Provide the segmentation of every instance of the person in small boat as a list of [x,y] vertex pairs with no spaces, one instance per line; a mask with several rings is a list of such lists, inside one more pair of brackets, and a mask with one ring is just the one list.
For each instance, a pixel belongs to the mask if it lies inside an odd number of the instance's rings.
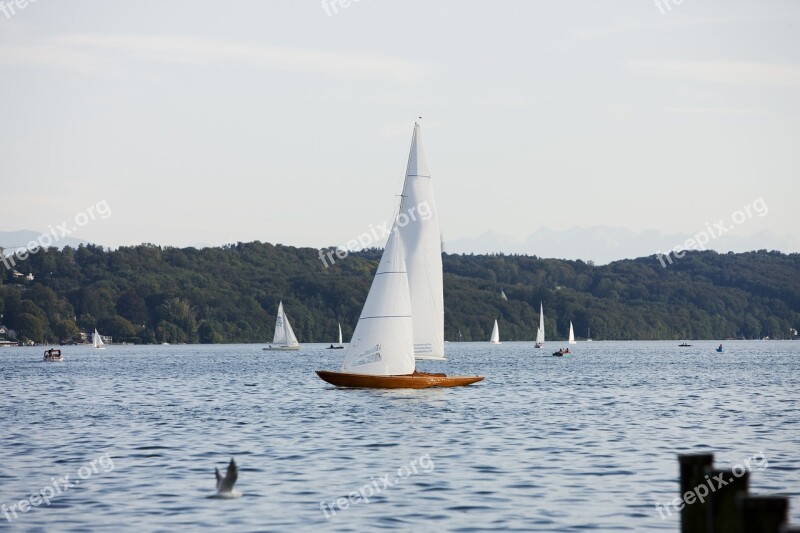
[[334,347],[334,346],[332,343],[329,348],[329,349],[333,349]]
[[719,351],[722,351],[723,350],[723,346],[721,343],[718,348]]

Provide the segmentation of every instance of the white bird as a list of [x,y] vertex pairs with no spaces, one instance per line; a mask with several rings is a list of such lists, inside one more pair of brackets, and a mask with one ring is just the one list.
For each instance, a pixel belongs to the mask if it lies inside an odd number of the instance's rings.
[[237,480],[238,476],[238,468],[234,460],[232,458],[229,464],[225,477],[222,476],[218,468],[215,467],[216,485],[217,493],[214,497],[227,499],[240,497],[241,493],[235,491],[233,487]]

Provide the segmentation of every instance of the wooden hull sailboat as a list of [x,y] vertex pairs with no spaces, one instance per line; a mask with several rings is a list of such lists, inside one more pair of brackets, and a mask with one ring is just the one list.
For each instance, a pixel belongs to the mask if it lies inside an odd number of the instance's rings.
[[357,388],[376,388],[385,389],[408,388],[419,389],[423,388],[464,386],[483,380],[483,376],[449,376],[445,374],[416,372],[406,375],[392,375],[384,376],[328,371],[316,371],[317,375],[325,381],[338,387]]
[[439,239],[438,225],[422,225],[424,218],[418,217],[411,223],[400,221],[403,216],[426,205],[434,219],[435,212],[430,178],[421,144],[418,124],[415,124],[400,209],[388,238],[358,322],[345,352],[341,371],[316,371],[317,375],[323,380],[338,387],[391,389],[465,386],[482,380],[482,376],[454,376],[417,372],[415,359],[444,359],[444,325],[443,320],[441,246]]

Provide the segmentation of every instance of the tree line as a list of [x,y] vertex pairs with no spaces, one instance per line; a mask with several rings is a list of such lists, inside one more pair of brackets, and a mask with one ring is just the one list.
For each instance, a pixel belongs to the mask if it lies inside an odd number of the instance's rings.
[[[380,250],[358,251],[326,268],[319,259],[319,250],[255,242],[203,249],[164,247],[146,244],[109,250],[93,245],[44,250],[16,264],[17,274],[5,267],[0,295],[0,324],[16,332],[17,339],[43,343],[70,342],[95,329],[121,343],[205,343],[270,342],[278,304],[281,299],[300,342],[333,342],[340,321],[346,341],[351,336],[380,258]],[[540,301],[543,305],[548,339],[565,339],[571,320],[578,338],[585,337],[590,328],[593,339],[665,339],[790,338],[800,323],[800,254],[761,251],[744,253],[691,252],[665,269],[654,256],[597,266],[589,262],[510,255],[443,255],[445,296],[445,339],[483,342],[489,338],[494,320],[499,320],[503,340],[534,340]]]

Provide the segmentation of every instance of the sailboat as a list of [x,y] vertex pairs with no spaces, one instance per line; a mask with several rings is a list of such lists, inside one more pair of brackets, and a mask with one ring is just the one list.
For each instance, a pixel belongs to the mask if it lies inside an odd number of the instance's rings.
[[537,335],[536,339],[535,348],[540,348],[544,345],[545,339],[544,323],[543,310],[543,305],[540,301],[540,313],[539,326],[537,331]]
[[423,199],[425,191],[431,192],[430,185],[420,184],[417,178],[428,176],[421,145],[419,124],[415,124],[401,209],[395,220],[355,330],[345,353],[341,371],[316,371],[317,375],[326,382],[342,387],[379,388],[417,388],[462,386],[481,381],[483,376],[448,376],[438,373],[423,373],[416,370],[415,359],[420,355],[443,360],[444,328],[442,306],[442,272],[440,246],[437,230],[433,254],[427,226],[405,232],[401,218],[404,207],[421,205],[413,202],[428,201],[428,207],[434,212],[431,194]]
[[568,344],[577,344],[575,339],[573,327],[571,320],[570,322],[569,335]]
[[281,301],[279,304],[275,327],[275,331],[272,344],[265,348],[266,351],[294,351],[299,350],[300,346],[286,315]]
[[100,334],[98,333],[97,329],[95,329],[92,338],[93,348],[98,349],[105,349],[105,344],[102,339]]
[[590,328],[587,327],[587,342],[592,342],[592,339],[590,333]]
[[495,344],[500,344],[499,329],[497,320],[495,320],[490,340],[490,343]]
[[341,325],[339,322],[338,327],[338,344],[336,345],[331,344],[327,349],[344,349],[342,335]]

